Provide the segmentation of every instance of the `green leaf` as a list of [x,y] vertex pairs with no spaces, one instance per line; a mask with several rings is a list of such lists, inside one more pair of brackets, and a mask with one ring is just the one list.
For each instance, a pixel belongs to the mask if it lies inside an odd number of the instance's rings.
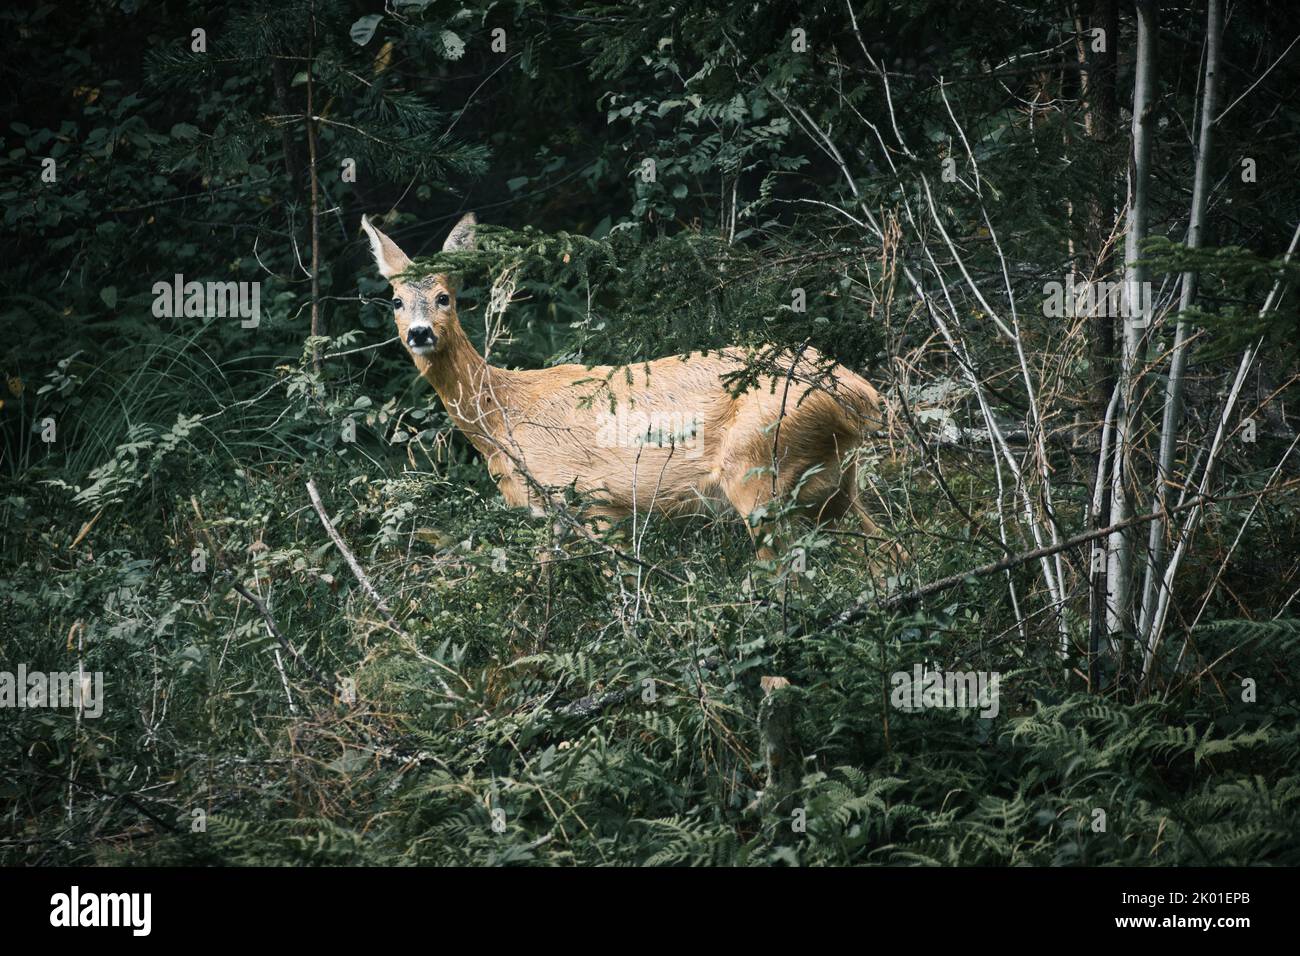
[[449,30],[443,29],[440,35],[443,44],[446,57],[450,60],[458,60],[463,56],[465,47],[464,43],[460,37],[455,33]]
[[109,309],[115,308],[118,300],[117,290],[115,286],[108,286],[101,289],[99,293],[100,298]]
[[343,754],[327,765],[328,769],[346,775],[358,772],[366,768],[372,759],[366,752],[358,750],[345,750]]
[[373,37],[378,25],[383,18],[381,14],[369,14],[358,19],[351,25],[350,32],[351,39],[360,46],[366,45]]

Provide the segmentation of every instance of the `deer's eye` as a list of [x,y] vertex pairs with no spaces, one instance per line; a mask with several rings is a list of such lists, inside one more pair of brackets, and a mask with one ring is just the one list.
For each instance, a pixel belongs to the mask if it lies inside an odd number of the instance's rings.
[[399,298],[393,298],[392,301],[392,305],[395,310],[400,310],[403,306],[403,301]]
[[435,301],[437,306],[440,308],[445,308],[449,306],[450,302],[450,296],[445,292],[443,292],[438,294]]

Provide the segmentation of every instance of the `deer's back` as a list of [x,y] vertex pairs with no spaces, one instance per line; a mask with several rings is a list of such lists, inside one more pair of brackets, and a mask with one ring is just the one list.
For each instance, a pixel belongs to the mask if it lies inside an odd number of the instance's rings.
[[738,473],[771,465],[773,440],[777,441],[782,468],[797,472],[817,463],[831,463],[859,443],[866,432],[879,426],[879,395],[864,379],[838,365],[816,388],[821,357],[807,349],[791,373],[788,359],[778,374],[761,375],[753,388],[733,396],[723,378],[742,369],[747,358],[742,350],[729,349],[707,354],[694,353],[620,367],[571,365],[509,373],[508,427],[530,472],[545,486],[573,488],[596,499],[613,513],[653,509],[673,513],[698,511],[722,497],[721,487]]

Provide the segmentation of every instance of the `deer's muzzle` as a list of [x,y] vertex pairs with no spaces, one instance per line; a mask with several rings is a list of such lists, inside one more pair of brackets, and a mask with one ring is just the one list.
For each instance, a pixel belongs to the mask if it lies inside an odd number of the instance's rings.
[[408,327],[406,338],[407,345],[413,352],[420,353],[432,351],[436,344],[437,339],[431,327],[426,325]]

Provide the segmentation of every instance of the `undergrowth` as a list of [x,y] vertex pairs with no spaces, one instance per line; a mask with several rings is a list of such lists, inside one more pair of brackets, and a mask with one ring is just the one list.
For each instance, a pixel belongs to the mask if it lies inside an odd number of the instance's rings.
[[[1169,637],[1177,648],[1153,688],[1088,693],[1081,656],[1061,662],[1053,620],[1017,621],[1002,575],[976,578],[903,611],[871,611],[850,627],[826,628],[827,620],[873,587],[853,540],[805,531],[806,570],[759,564],[739,523],[711,519],[617,529],[609,541],[641,566],[579,539],[556,553],[551,522],[505,509],[477,458],[452,432],[439,404],[394,363],[349,365],[318,376],[307,361],[274,356],[233,369],[195,361],[183,342],[162,342],[140,360],[96,363],[72,355],[41,400],[99,409],[80,441],[34,451],[22,471],[4,476],[0,628],[5,666],[104,672],[107,704],[98,720],[55,709],[8,710],[0,726],[1,862],[136,864],[1296,864],[1300,809],[1295,680],[1300,628],[1293,617],[1259,622],[1228,615]],[[971,568],[996,557],[919,472],[881,458],[866,470],[913,556],[901,578],[876,582],[884,592]],[[893,707],[890,676],[918,665],[1000,674],[998,713]],[[796,791],[778,808],[764,802],[760,677],[788,677],[801,763]],[[330,516],[392,611],[391,621],[362,590],[308,502],[308,477],[321,488]],[[258,596],[294,650],[284,649],[234,583]],[[986,479],[973,467],[953,482],[974,497]],[[1031,566],[1012,572],[1023,595],[1038,586]],[[1084,647],[1087,622],[1066,618],[1076,649]],[[349,336],[326,349],[357,347]]]

